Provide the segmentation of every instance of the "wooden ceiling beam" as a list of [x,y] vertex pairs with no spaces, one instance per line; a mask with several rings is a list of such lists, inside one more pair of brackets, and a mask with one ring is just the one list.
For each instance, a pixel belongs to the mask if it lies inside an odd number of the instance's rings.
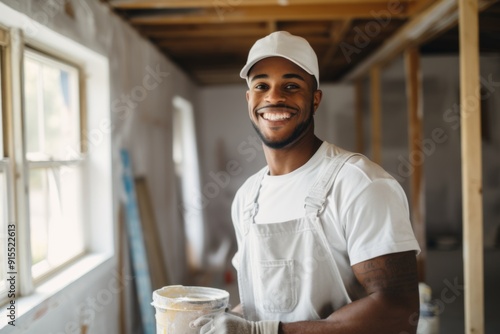
[[189,24],[169,25],[165,26],[161,25],[157,26],[153,25],[135,26],[145,35],[153,37],[157,36],[174,37],[180,37],[184,36],[191,37],[220,37],[242,34],[242,36],[248,36],[261,35],[263,31],[266,34],[278,30],[286,30],[293,34],[302,36],[315,35],[323,35],[327,36],[332,25],[332,21],[301,21],[287,22],[271,20],[266,22],[238,23],[210,24]]
[[267,23],[267,33],[269,34],[277,30],[277,24],[276,20],[269,20]]
[[154,15],[131,17],[130,22],[135,25],[162,25],[224,23],[233,23],[265,22],[273,20],[280,21],[307,21],[349,19],[376,19],[374,15],[381,13],[385,13],[389,14],[391,18],[403,18],[407,17],[407,5],[400,2],[397,10],[393,9],[394,3],[391,5],[384,3],[362,4],[351,4],[311,5],[283,6],[249,7],[234,7],[224,10],[219,10],[216,8],[208,8],[194,12],[181,14],[163,15]]
[[148,37],[154,39],[197,38],[214,38],[237,37],[253,37],[264,36],[269,32],[269,28],[265,26],[261,27],[237,28],[236,29],[224,27],[215,28],[219,26],[213,26],[209,28],[197,30],[187,29],[181,29],[175,30],[167,29],[163,30],[159,29],[140,29],[143,34]]
[[[178,59],[180,65],[185,66],[188,71],[192,71],[212,69],[237,68],[239,71],[246,64],[247,58],[248,53],[232,54],[229,52],[222,52],[219,54],[213,54],[208,57],[204,56],[197,57],[193,56],[193,52],[179,53],[175,54],[175,58],[172,53],[166,49],[159,49],[163,52],[167,52],[168,55],[174,59]],[[223,57],[232,57],[233,61],[231,62],[224,61]],[[334,64],[342,65],[335,60]],[[185,60],[185,58],[189,58],[191,60]]]
[[332,22],[336,22],[337,21],[327,20],[325,21],[304,21],[300,22],[296,21],[292,22],[278,22],[278,28],[289,32],[292,34],[301,36],[306,37],[312,35],[321,35],[327,37],[329,33],[332,26]]
[[[161,39],[155,40],[155,44],[162,48],[166,48],[173,51],[192,51],[216,53],[218,52],[233,51],[236,53],[243,51],[247,53],[251,46],[255,43],[256,39],[253,37],[218,38],[203,38],[180,39],[169,39],[163,40]],[[329,38],[317,37],[306,38],[311,45],[329,45],[331,42]]]
[[[213,8],[218,6],[223,7],[240,7],[263,6],[274,6],[278,5],[281,7],[300,5],[307,5],[356,4],[387,4],[395,0],[250,0],[190,0],[112,0],[108,2],[110,6],[119,9],[162,9],[185,8]],[[413,3],[418,1],[416,0],[399,0],[399,2],[406,3]]]
[[320,61],[320,68],[324,69],[330,64],[339,46],[339,43],[343,40],[350,29],[352,24],[352,20],[349,19],[338,22],[335,22],[333,26],[331,33],[330,31],[331,44]]
[[436,0],[419,0],[408,4],[408,11],[410,14],[410,16],[413,16],[417,14],[430,7],[435,1]]

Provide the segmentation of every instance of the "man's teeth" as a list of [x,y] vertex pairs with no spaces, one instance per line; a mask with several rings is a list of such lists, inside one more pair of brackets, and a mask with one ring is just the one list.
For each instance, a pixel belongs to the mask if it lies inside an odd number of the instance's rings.
[[262,116],[264,119],[274,121],[283,120],[287,119],[291,117],[291,114],[287,113],[264,113]]

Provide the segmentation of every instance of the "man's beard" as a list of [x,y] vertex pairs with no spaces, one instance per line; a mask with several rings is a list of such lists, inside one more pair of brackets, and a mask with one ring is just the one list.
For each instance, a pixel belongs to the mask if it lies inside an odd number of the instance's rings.
[[286,147],[292,143],[300,137],[308,128],[313,122],[313,113],[312,111],[314,107],[313,103],[311,103],[311,109],[310,116],[304,121],[298,125],[290,136],[280,141],[271,141],[266,139],[256,124],[251,120],[252,125],[263,143],[270,148],[275,149],[281,149]]

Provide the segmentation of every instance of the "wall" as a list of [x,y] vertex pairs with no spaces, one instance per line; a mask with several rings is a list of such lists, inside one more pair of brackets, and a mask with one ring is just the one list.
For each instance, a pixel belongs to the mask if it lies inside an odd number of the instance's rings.
[[[200,158],[201,181],[202,193],[204,197],[204,212],[206,225],[211,227],[206,234],[207,255],[215,253],[223,240],[227,239],[231,240],[231,254],[236,249],[230,214],[230,205],[235,192],[247,177],[264,166],[265,162],[259,140],[252,127],[248,117],[245,95],[246,85],[241,85],[200,88],[195,109],[195,116],[198,135]],[[233,162],[236,166],[233,170]]]
[[[462,237],[461,178],[460,123],[459,110],[459,58],[454,56],[423,57],[421,61],[423,84],[423,121],[423,157],[408,157],[407,117],[405,92],[404,65],[402,58],[395,62],[383,72],[382,97],[382,147],[385,152],[382,165],[398,179],[409,193],[409,180],[414,165],[423,164],[425,174],[427,229],[429,242],[433,244],[439,242],[441,237],[454,238],[460,241]],[[481,59],[481,81],[483,88],[481,94],[483,129],[483,181],[485,244],[488,249],[494,247],[495,239],[500,227],[500,158],[500,133],[496,131],[500,126],[500,118],[497,111],[500,105],[500,56],[484,55]],[[440,134],[439,139],[435,134],[437,130]],[[366,110],[367,120],[369,122],[368,110]]]
[[[154,47],[141,37],[104,5],[97,1],[69,1],[71,8],[60,1],[25,1],[3,0],[2,2],[53,30],[107,57],[110,63],[112,140],[113,164],[114,224],[117,229],[118,209],[122,194],[119,153],[122,147],[130,150],[134,175],[145,175],[151,195],[154,213],[157,222],[165,263],[169,270],[170,284],[182,284],[186,279],[184,232],[178,220],[173,173],[171,127],[172,98],[177,94],[190,101],[196,88],[188,77]],[[67,332],[68,321],[78,316],[78,308],[89,297],[96,296],[101,291],[107,291],[109,282],[116,279],[117,255],[102,272],[89,274],[74,284],[61,296],[54,296],[48,303],[51,307],[43,309],[35,321],[18,319],[19,327],[29,333],[58,333]],[[90,331],[102,333],[118,333],[118,296],[113,293],[112,298],[96,311]],[[26,38],[33,38],[37,33],[35,27],[26,23],[23,27]],[[128,327],[133,327],[138,317],[128,316]],[[133,284],[126,284],[128,291],[132,291]],[[131,314],[137,314],[137,310],[130,308]]]

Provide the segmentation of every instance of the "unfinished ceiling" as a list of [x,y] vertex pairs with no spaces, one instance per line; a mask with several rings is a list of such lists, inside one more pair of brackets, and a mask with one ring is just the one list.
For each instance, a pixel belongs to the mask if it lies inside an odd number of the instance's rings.
[[[308,40],[318,55],[321,82],[336,82],[340,80],[396,32],[408,21],[438,1],[430,0],[165,0],[101,0],[108,3],[113,10],[127,21],[145,37],[153,42],[157,47],[191,76],[194,81],[202,85],[241,83],[239,71],[246,61],[248,51],[256,40],[274,31],[283,30],[302,36]],[[457,32],[452,29],[445,35],[440,35],[447,44],[436,42],[425,49],[429,52],[455,52],[458,46]],[[498,5],[488,8],[489,14],[486,24],[494,29],[494,33],[487,35],[488,45],[498,50]]]

